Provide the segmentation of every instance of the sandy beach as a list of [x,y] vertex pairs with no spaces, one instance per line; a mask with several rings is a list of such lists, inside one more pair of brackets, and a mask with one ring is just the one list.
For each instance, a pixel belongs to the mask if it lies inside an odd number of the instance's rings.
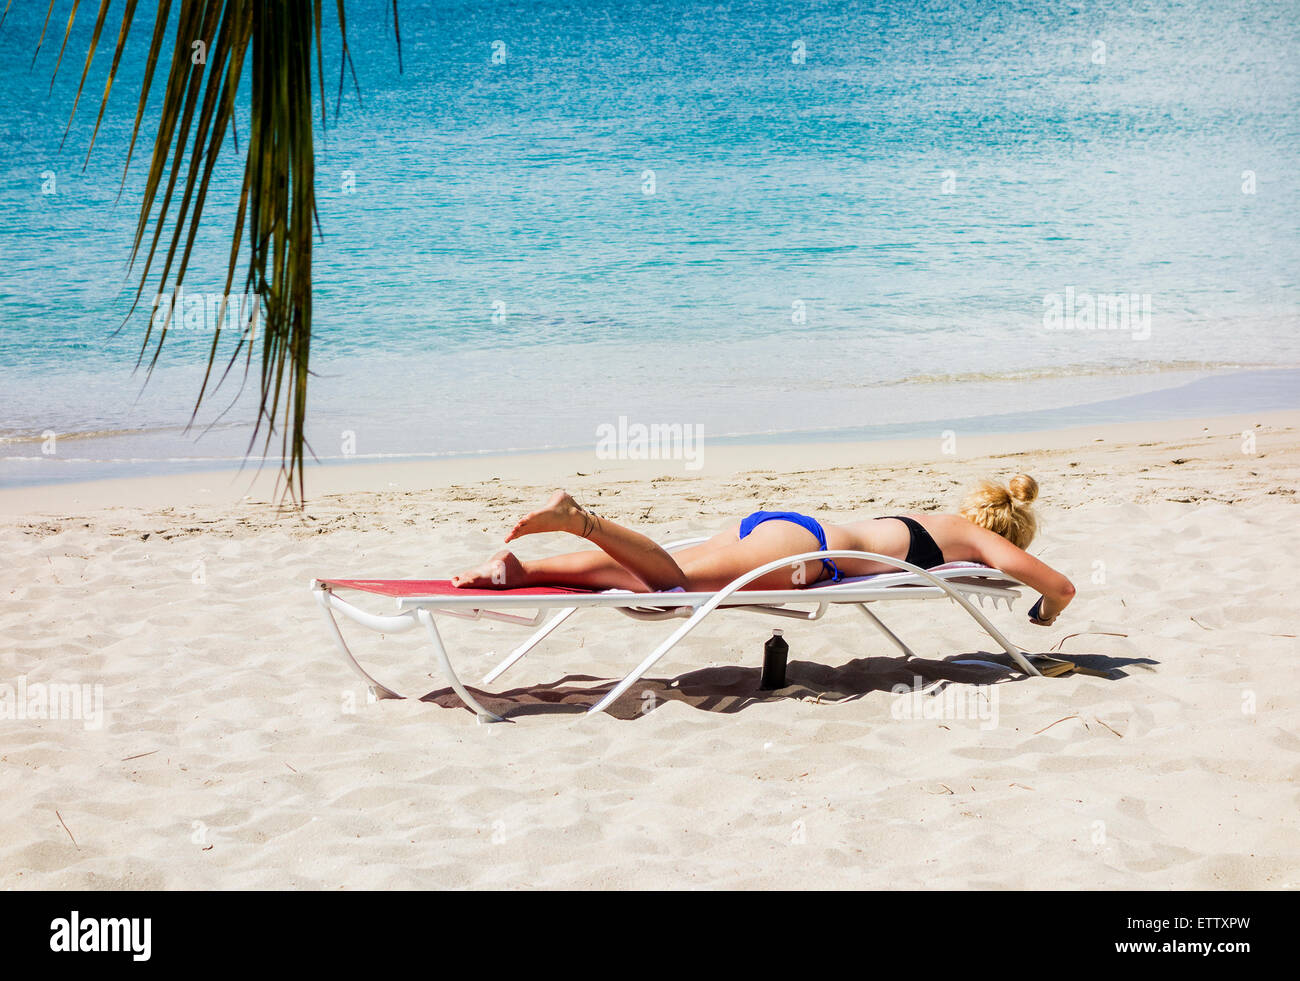
[[[794,888],[1293,889],[1300,883],[1300,678],[1295,669],[1300,412],[1270,412],[1240,417],[1126,424],[1046,433],[894,442],[708,447],[700,469],[566,453],[311,469],[305,512],[274,507],[270,479],[220,473],[0,491],[0,711],[0,888]],[[339,658],[307,588],[312,576],[433,577],[447,575],[495,548],[514,519],[560,485],[601,512],[663,540],[710,532],[756,508],[794,508],[827,517],[954,509],[974,479],[1023,472],[1039,479],[1042,531],[1030,550],[1072,578],[1080,595],[1052,628],[1027,623],[1028,600],[989,615],[1028,651],[1058,651],[1108,675],[988,681],[945,662],[989,649],[989,641],[945,603],[898,607],[891,620],[922,656],[908,664],[847,610],[814,625],[737,615],[716,617],[677,648],[611,716],[578,713],[675,624],[646,624],[598,611],[556,635],[492,688],[513,723],[483,726],[448,693],[421,637],[346,630],[362,663],[429,698],[373,702]],[[471,683],[523,634],[509,625],[451,621],[444,631],[463,678]],[[791,645],[790,687],[761,697],[756,690],[763,643],[776,624]],[[86,685],[82,718],[58,718],[29,699],[42,685]],[[955,679],[928,703],[890,690],[915,679]],[[539,536],[517,543],[526,557],[573,544]]]

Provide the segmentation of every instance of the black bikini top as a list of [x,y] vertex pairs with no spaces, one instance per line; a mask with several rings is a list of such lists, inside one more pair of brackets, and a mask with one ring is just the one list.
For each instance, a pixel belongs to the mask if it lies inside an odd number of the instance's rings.
[[933,538],[919,522],[907,516],[888,516],[904,523],[909,530],[910,540],[908,552],[905,561],[925,569],[945,564],[945,560],[941,550]]

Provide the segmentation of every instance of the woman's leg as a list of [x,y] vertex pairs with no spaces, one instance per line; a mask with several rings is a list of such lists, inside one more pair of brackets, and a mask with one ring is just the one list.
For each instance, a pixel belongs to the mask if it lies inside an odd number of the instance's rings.
[[507,543],[525,535],[552,532],[565,532],[589,540],[652,590],[668,590],[685,585],[686,577],[673,557],[653,540],[642,534],[590,513],[579,505],[565,491],[557,491],[544,507],[527,515],[519,521],[505,539]]
[[[624,588],[637,591],[670,589],[686,585],[686,577],[676,559],[646,536],[585,511],[565,492],[557,491],[546,506],[520,519],[506,538],[506,543],[528,534],[561,531],[585,538],[602,549],[521,562],[509,551],[499,552],[481,566],[452,578],[453,584],[461,587],[494,588],[534,585],[565,585],[595,588]],[[677,552],[682,561],[692,560],[736,538],[734,527],[706,542]]]
[[[520,584],[571,586],[604,589],[614,588],[641,591],[649,588],[645,582],[622,566],[611,556],[602,551],[588,550],[519,562],[523,580]],[[737,527],[733,525],[708,540],[670,553],[679,566],[683,568],[738,540]],[[505,561],[504,556],[513,557],[512,553],[502,552],[493,557],[493,561]]]

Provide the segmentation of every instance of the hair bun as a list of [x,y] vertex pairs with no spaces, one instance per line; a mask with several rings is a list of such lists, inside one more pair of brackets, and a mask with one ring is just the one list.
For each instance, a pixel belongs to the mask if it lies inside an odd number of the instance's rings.
[[1011,506],[1012,498],[1007,486],[988,480],[982,483],[978,501],[974,505],[982,509],[1002,510]]
[[1021,549],[1027,548],[1036,533],[1037,521],[1030,504],[1038,493],[1038,484],[1033,478],[1019,473],[1007,485],[988,479],[982,480],[972,492],[968,494],[960,510],[962,516],[973,523],[1006,539]]
[[1028,504],[1036,499],[1038,492],[1038,483],[1033,477],[1023,474],[1019,474],[1011,479],[1009,487],[1011,497],[1020,502]]

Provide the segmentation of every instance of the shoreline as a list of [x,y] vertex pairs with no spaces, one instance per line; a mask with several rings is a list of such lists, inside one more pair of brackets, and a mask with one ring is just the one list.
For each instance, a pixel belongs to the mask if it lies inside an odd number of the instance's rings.
[[[788,472],[830,466],[966,463],[979,458],[1014,457],[1037,451],[1092,447],[1099,443],[1125,444],[1233,438],[1259,427],[1282,430],[1300,430],[1300,408],[1192,418],[1105,423],[1017,433],[955,434],[947,441],[942,433],[926,438],[765,443],[760,442],[711,445],[700,456],[700,468],[687,471],[682,460],[601,460],[593,449],[527,451],[423,460],[325,464],[308,467],[306,478],[307,505],[322,498],[367,491],[408,493],[459,484],[522,480],[558,486],[580,478],[585,485],[597,479],[713,478],[755,468]],[[0,488],[0,516],[46,515],[88,508],[159,507],[184,502],[195,504],[241,503],[275,505],[278,469],[269,465],[254,477],[228,469]]]
[[[835,425],[719,434],[692,411],[656,417],[638,409],[630,418],[632,424],[677,425],[714,453],[724,448],[770,446],[789,448],[827,443],[856,444],[905,439],[929,439],[944,431],[978,436],[1053,432],[1079,425],[1203,418],[1300,408],[1300,369],[1280,367],[1200,374],[1176,384],[1103,399],[1060,405],[1041,388],[1021,392],[1009,382],[966,382],[952,390],[937,388],[928,417],[845,426],[856,414],[846,405]],[[191,455],[195,446],[172,432],[154,434],[154,450],[179,452],[176,456],[138,456],[141,435],[127,432],[98,436],[58,436],[54,455],[42,457],[39,441],[11,442],[9,448],[26,446],[27,452],[0,457],[0,492],[113,480],[226,473],[236,480],[242,465],[255,470],[260,461],[222,454],[222,442],[243,444],[245,429],[229,424],[204,447],[213,455]],[[309,463],[309,472],[324,468],[413,465],[463,466],[471,461],[564,454],[596,456],[590,432],[577,442],[577,432],[558,423],[554,445],[508,447],[504,449],[409,452],[392,448],[376,452],[375,434],[364,432],[358,437],[371,452],[328,455],[322,446],[318,463]],[[1020,402],[1042,404],[1038,398],[1047,398],[1047,408],[1005,410]],[[627,412],[609,415],[606,426],[629,421]],[[958,416],[941,414],[944,408],[959,405],[969,413]],[[327,412],[318,424],[328,430]]]

